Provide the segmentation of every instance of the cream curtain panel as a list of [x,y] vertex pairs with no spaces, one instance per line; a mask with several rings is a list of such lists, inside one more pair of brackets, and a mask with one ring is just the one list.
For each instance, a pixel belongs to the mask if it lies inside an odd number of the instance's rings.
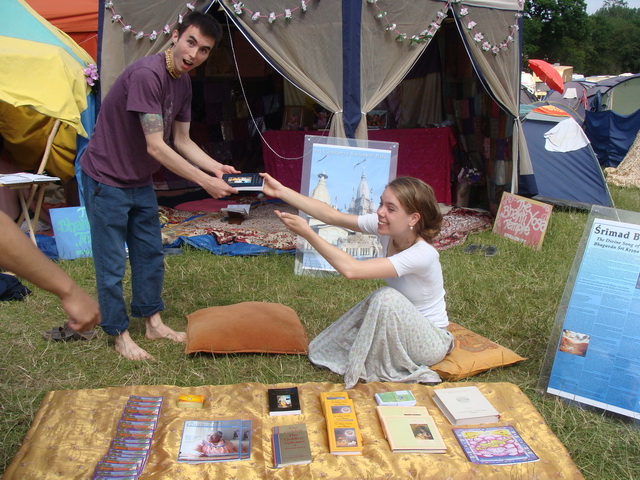
[[[343,115],[345,102],[343,93],[345,52],[343,45],[343,0],[308,1],[306,13],[299,8],[292,9],[290,22],[284,19],[283,1],[279,0],[250,0],[242,2],[242,13],[238,15],[233,7],[240,2],[230,0],[220,0],[226,10],[250,41],[259,48],[269,61],[293,83],[334,113],[331,125],[330,136],[346,137]],[[385,2],[386,18],[375,18],[381,10],[375,5],[362,0],[360,17],[356,23],[360,23],[359,38],[360,55],[354,66],[360,65],[360,83],[358,90],[360,109],[360,121],[355,132],[355,138],[367,139],[365,114],[385,98],[401,81],[423,51],[428,43],[397,42],[398,33],[386,29],[390,23],[396,24],[396,30],[411,36],[419,34],[438,18],[437,11],[446,9],[446,3],[433,1],[401,2]],[[278,16],[275,21],[269,23],[268,16],[272,11]]]
[[[531,163],[519,116],[520,66],[520,55],[513,54],[520,49],[520,30],[513,27],[520,23],[516,15],[517,11],[473,7],[465,4],[468,14],[460,17],[460,8],[456,8],[458,27],[464,38],[471,58],[478,73],[489,88],[493,96],[514,119],[513,138],[513,159],[519,158],[520,174],[533,174]],[[512,172],[512,188],[517,186],[518,169],[514,168]],[[492,50],[495,46],[499,49],[495,54]],[[500,48],[500,44],[506,44],[507,48]],[[469,29],[470,21],[476,24]],[[475,4],[482,4],[476,0]],[[480,33],[482,38],[476,37]]]

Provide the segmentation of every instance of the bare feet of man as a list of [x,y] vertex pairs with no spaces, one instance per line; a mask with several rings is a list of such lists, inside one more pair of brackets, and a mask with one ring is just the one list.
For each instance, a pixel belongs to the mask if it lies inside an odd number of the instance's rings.
[[179,343],[186,343],[187,340],[185,332],[177,332],[172,329],[163,323],[159,311],[151,316],[145,318],[146,328],[146,338],[152,340],[167,339]]
[[136,344],[130,337],[128,330],[126,330],[119,335],[115,337],[115,349],[119,354],[128,359],[137,361],[144,360],[151,360],[154,358],[150,354]]

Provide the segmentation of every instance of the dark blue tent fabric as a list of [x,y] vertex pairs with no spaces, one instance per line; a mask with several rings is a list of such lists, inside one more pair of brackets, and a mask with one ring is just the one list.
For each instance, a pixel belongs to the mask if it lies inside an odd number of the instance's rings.
[[[217,255],[234,256],[253,255],[276,254],[294,254],[296,250],[281,250],[238,242],[230,244],[219,244],[213,236],[207,235],[190,237],[180,237],[170,245],[164,246],[167,248],[175,248],[184,245],[188,245],[198,249],[206,250]],[[51,259],[56,261],[59,257],[55,237],[37,234],[36,237],[37,244],[41,251]]]
[[362,2],[342,2],[342,11],[343,21],[342,25],[343,39],[343,100],[344,104],[343,120],[346,138],[354,138],[357,127],[361,120],[361,98],[360,91],[361,51],[360,46],[361,40],[360,36],[361,28]]
[[552,152],[545,149],[545,141],[544,134],[555,126],[554,122],[531,120],[527,119],[523,125],[524,132],[531,158],[534,173],[533,178],[524,179],[523,186],[532,189],[531,181],[537,191],[529,192],[520,191],[521,194],[528,193],[535,194],[546,199],[557,200],[561,203],[581,205],[595,205],[610,206],[611,202],[607,187],[598,163],[594,157],[589,145],[577,150],[569,152]]
[[589,139],[601,165],[604,167],[617,167],[627,154],[637,135],[640,130],[640,110],[630,115],[621,115],[609,110],[598,112],[591,111],[587,112],[585,120],[585,131]]

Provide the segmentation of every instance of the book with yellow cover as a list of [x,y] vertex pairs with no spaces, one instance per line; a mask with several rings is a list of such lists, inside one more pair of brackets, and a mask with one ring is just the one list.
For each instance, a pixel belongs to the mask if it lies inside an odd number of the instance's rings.
[[356,417],[354,405],[351,399],[347,398],[334,398],[323,401],[323,408],[326,420],[330,453],[337,455],[358,455],[362,453],[362,438]]
[[413,453],[446,453],[447,448],[433,419],[424,406],[405,407],[399,406],[376,406],[377,412],[386,438],[393,452]]

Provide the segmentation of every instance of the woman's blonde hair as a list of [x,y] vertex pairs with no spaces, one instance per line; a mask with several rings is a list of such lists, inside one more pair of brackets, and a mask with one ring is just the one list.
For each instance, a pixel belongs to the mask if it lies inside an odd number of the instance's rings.
[[419,179],[413,177],[401,176],[390,182],[388,186],[397,197],[399,202],[408,214],[416,213],[420,213],[420,218],[414,228],[419,236],[429,243],[433,243],[433,239],[437,236],[440,231],[443,218],[434,192],[431,186]]

